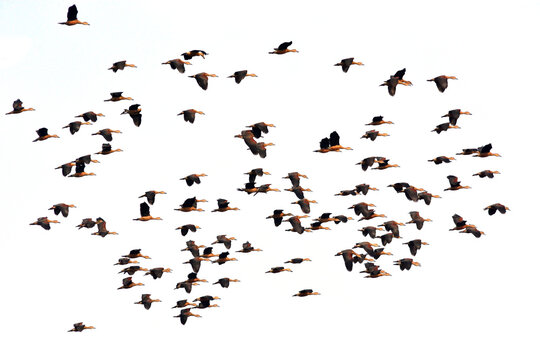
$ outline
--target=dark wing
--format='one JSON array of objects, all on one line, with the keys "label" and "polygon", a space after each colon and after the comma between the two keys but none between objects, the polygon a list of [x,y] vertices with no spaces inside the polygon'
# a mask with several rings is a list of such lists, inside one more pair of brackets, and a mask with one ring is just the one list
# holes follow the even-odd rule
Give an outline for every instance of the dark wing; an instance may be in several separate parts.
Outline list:
[{"label": "dark wing", "polygon": [[437,87],[440,92],[444,92],[446,89],[448,85],[448,80],[444,77],[440,76],[434,79]]},{"label": "dark wing", "polygon": [[37,130],[36,129],[36,133],[37,133],[39,137],[43,137],[47,135],[48,135],[48,129],[46,128],[41,128]]},{"label": "dark wing", "polygon": [[123,286],[126,287],[132,284],[133,283],[132,281],[132,277],[126,277],[128,278],[124,278],[122,281]]},{"label": "dark wing", "polygon": [[451,187],[455,187],[460,185],[460,182],[459,182],[457,177],[452,175],[447,176],[448,179]]},{"label": "dark wing", "polygon": [[102,152],[107,153],[112,151],[112,147],[109,143],[105,143],[103,144],[102,145]]},{"label": "dark wing", "polygon": [[[76,164],[76,168],[75,172],[78,173],[83,173],[85,169],[85,163],[81,161],[77,161]],[[62,168],[64,176],[68,175],[71,171],[71,166],[69,166],[69,171],[64,172],[64,168]]]},{"label": "dark wing", "polygon": [[320,142],[320,149],[328,149],[330,146],[330,140],[327,137],[323,138]]},{"label": "dark wing", "polygon": [[136,111],[134,110],[138,110],[138,109],[140,105],[141,104],[135,104],[130,106],[129,105],[129,110]]},{"label": "dark wing", "polygon": [[404,75],[405,75],[406,69],[405,67],[404,69],[400,70],[395,73],[394,77],[400,80],[402,80]]},{"label": "dark wing", "polygon": [[85,164],[89,164],[91,161],[91,155],[87,155],[79,157],[76,161],[79,162],[84,162]]},{"label": "dark wing", "polygon": [[134,114],[130,114],[130,116],[132,119],[135,126],[140,127],[140,126],[142,122],[142,114],[138,113]]},{"label": "dark wing", "polygon": [[398,83],[398,78],[392,77],[388,80],[387,81],[388,91],[391,96],[394,96],[396,92],[396,90]]},{"label": "dark wing", "polygon": [[330,140],[330,146],[334,146],[339,145],[341,144],[339,142],[340,138],[339,134],[335,131],[333,131],[330,135],[329,142]]},{"label": "dark wing", "polygon": [[454,214],[452,217],[453,221],[457,227],[460,227],[465,225],[467,221],[465,221],[462,217],[457,214]]},{"label": "dark wing", "polygon": [[419,197],[418,198],[418,194],[416,190],[410,187],[408,187],[403,190],[407,199],[412,201],[417,202]]},{"label": "dark wing", "polygon": [[78,12],[76,5],[73,5],[68,8],[67,16],[67,20],[70,21],[77,20],[77,16]]},{"label": "dark wing", "polygon": [[203,90],[207,90],[208,86],[208,78],[206,75],[202,74],[197,74],[195,78],[198,84]]},{"label": "dark wing", "polygon": [[25,108],[21,105],[23,104],[21,100],[19,99],[18,99],[13,102],[13,107],[14,111],[20,111],[24,109]]},{"label": "dark wing", "polygon": [[492,148],[492,144],[491,143],[486,145],[485,145],[481,147],[478,149],[480,153],[488,153],[490,152]]},{"label": "dark wing", "polygon": [[457,121],[460,116],[460,114],[461,110],[459,109],[449,110],[448,115],[450,124],[454,125],[454,127],[457,123]]},{"label": "dark wing", "polygon": [[196,197],[192,197],[185,200],[181,207],[183,208],[187,208],[196,207],[197,204]]},{"label": "dark wing", "polygon": [[144,202],[142,203],[140,203],[140,211],[141,217],[151,216],[150,215],[150,208],[148,204]]},{"label": "dark wing", "polygon": [[228,207],[229,203],[226,199],[219,199],[217,200],[218,204],[218,208],[220,209],[223,209]]},{"label": "dark wing", "polygon": [[148,191],[144,193],[147,199],[149,204],[152,205],[153,205],[155,201],[156,193],[153,191]]},{"label": "dark wing", "polygon": [[354,59],[355,58],[348,58],[346,59],[342,59],[340,63],[341,63],[341,65],[343,72],[347,73],[350,67],[351,66]]},{"label": "dark wing", "polygon": [[247,70],[242,70],[244,71],[238,71],[234,73],[235,82],[238,84],[245,78],[247,74]]},{"label": "dark wing", "polygon": [[288,42],[284,42],[281,44],[279,46],[276,50],[281,51],[283,51],[287,49],[292,43],[292,41]]},{"label": "dark wing", "polygon": [[229,287],[230,283],[230,282],[229,278],[222,278],[218,280],[220,281],[219,282],[222,287],[227,288]]},{"label": "dark wing", "polygon": [[121,94],[124,92],[112,92],[114,93],[110,93],[113,98],[119,97],[123,95]]}]

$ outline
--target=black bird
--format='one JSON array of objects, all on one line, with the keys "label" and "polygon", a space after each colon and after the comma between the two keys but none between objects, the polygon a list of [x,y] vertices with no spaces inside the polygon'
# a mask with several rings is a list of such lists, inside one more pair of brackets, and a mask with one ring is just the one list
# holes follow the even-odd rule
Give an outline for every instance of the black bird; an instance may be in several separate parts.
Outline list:
[{"label": "black bird", "polygon": [[408,245],[411,255],[416,256],[418,250],[421,249],[422,245],[430,245],[426,242],[423,242],[423,241],[419,239],[416,239],[402,244]]},{"label": "black bird", "polygon": [[140,106],[140,104],[136,104],[129,106],[129,108],[124,110],[121,114],[129,114],[129,115],[132,119],[134,124],[138,127],[141,125],[142,117]]},{"label": "black bird", "polygon": [[356,65],[365,65],[361,62],[355,62],[353,57],[349,58],[343,59],[338,63],[333,66],[341,66],[343,72],[346,73],[347,73],[351,65],[355,64]]}]

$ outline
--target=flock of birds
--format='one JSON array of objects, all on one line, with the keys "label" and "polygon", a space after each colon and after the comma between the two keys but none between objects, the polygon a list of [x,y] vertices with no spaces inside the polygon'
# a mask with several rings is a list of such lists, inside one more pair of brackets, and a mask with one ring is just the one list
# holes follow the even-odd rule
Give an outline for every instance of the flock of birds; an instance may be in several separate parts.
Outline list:
[{"label": "flock of birds", "polygon": [[[385,221],[381,224],[365,226],[359,230],[364,237],[379,239],[382,245],[368,241],[357,242],[350,248],[339,251],[335,256],[341,256],[347,271],[352,271],[355,264],[363,264],[362,272],[368,278],[377,278],[392,275],[375,263],[382,255],[393,256],[387,249],[394,239],[401,239],[400,227],[413,223],[419,231],[430,219],[422,217],[418,211],[409,211],[410,221],[405,223],[392,220]],[[337,225],[351,221],[353,217],[342,214],[323,213],[306,226],[301,222],[311,214],[311,205],[318,202],[305,197],[311,190],[302,186],[300,182],[309,176],[291,171],[283,178],[291,181],[291,187],[283,190],[293,193],[297,200],[290,203],[299,206],[302,215],[296,215],[283,209],[276,209],[265,219],[271,219],[277,228],[287,221],[291,227],[285,230],[301,234],[330,229],[329,224]],[[197,244],[192,240],[187,241],[185,249],[192,257],[184,263],[192,267],[186,279],[177,283],[175,289],[182,289],[189,295],[193,287],[209,281],[197,277],[203,262],[223,265],[238,258],[230,257],[233,238],[218,234],[215,241],[208,245]],[[93,172],[86,172],[86,166],[99,162],[93,155],[109,155],[123,150],[112,148],[113,134],[122,134],[120,130],[105,128],[91,135],[102,135],[107,142],[94,154],[84,155],[57,167],[64,177],[95,176]],[[141,249],[133,249],[121,257],[114,265],[127,266],[118,273],[127,275],[118,289],[129,289],[145,284],[133,281],[133,277],[139,272],[158,280],[173,269],[163,267],[145,268],[140,265],[138,260],[151,258],[141,253]],[[242,139],[253,155],[266,158],[267,148],[275,144],[258,140],[269,134],[274,125],[259,121],[234,136]],[[189,317],[201,317],[191,311],[219,306],[212,302],[221,298],[212,295],[204,295],[190,301],[186,299],[178,300],[173,307],[181,309],[177,316],[183,325]],[[281,191],[269,183],[257,184],[257,180],[271,174],[261,168],[256,168],[246,173],[248,181],[238,190],[254,197],[258,194]],[[429,206],[433,198],[441,198],[424,189],[404,182],[387,185],[413,202],[423,201]],[[414,259],[418,251],[428,243],[419,238],[402,243],[408,247],[411,256],[393,261],[403,272],[421,264]],[[150,210],[158,194],[167,194],[163,191],[149,190],[139,197],[145,201],[140,203],[140,217],[132,220],[143,222],[162,219],[151,215]],[[357,221],[367,221],[387,216],[375,212],[375,205],[367,202],[358,202],[346,208],[359,217]],[[192,50],[182,54],[183,59],[179,58],[162,63],[183,74],[193,58],[209,56],[204,50]],[[313,151],[321,154],[353,149],[341,145],[338,132],[334,131],[320,141],[319,148]],[[100,217],[83,219],[77,229],[98,229],[91,235],[105,236],[119,234],[108,230],[106,221]],[[361,165],[362,170],[384,170],[400,166],[381,156],[372,156],[364,159],[355,165]],[[106,115],[89,111],[75,117],[83,119],[63,126],[75,135],[83,125],[91,125]],[[437,126],[433,131],[439,133],[452,129],[458,129],[457,122],[461,115],[472,115],[467,111],[455,109],[441,116],[449,121]],[[474,225],[469,224],[457,213],[451,216],[455,226],[449,230],[472,234],[478,238],[485,234]],[[395,96],[398,85],[411,86],[411,82],[404,79],[406,69],[401,69],[380,85],[387,87],[389,95]],[[365,196],[371,191],[378,191],[376,187],[363,183],[338,192],[334,196]],[[470,155],[481,158],[501,156],[491,152],[492,144],[464,149],[455,155]],[[183,212],[204,211],[198,204],[208,200],[192,197],[187,199],[175,210]],[[142,122],[141,104],[132,104],[121,113],[131,116],[135,126],[140,127]],[[441,94],[449,87],[448,79],[457,80],[455,76],[443,75],[427,80],[434,83]],[[191,76],[204,91],[208,89],[209,79],[218,75],[201,72]],[[67,21],[59,24],[71,26],[79,24],[90,25],[77,19],[77,9],[75,4],[68,9]],[[471,188],[462,184],[456,175],[448,175],[449,187],[443,191],[454,191]],[[51,207],[55,215],[68,216],[73,204],[58,203]],[[238,211],[238,207],[231,207],[228,200],[220,198],[212,212]],[[198,185],[206,174],[190,174],[180,179],[188,186]],[[268,54],[298,53],[297,49],[291,49],[292,42],[284,42]],[[193,124],[197,115],[205,115],[201,110],[189,109],[181,112],[185,121]],[[48,231],[52,225],[60,222],[44,216],[29,225],[38,225]],[[154,302],[162,302],[145,293],[135,304],[142,304],[148,311]],[[19,114],[36,109],[23,107],[22,101],[18,99],[13,102],[13,110],[6,114]],[[370,129],[360,138],[374,141],[389,134]],[[346,73],[352,65],[365,65],[348,57],[336,64]],[[507,206],[497,203],[484,208],[492,216],[498,211],[502,214],[509,210]],[[245,70],[229,75],[238,85],[247,77],[257,77]],[[114,72],[121,71],[127,67],[136,68],[134,64],[119,60],[108,69]],[[49,133],[47,128],[39,128],[36,142],[60,137]],[[244,242],[236,252],[244,254],[263,250],[253,247],[250,242]],[[184,236],[201,228],[193,224],[186,224],[176,228]],[[382,116],[376,116],[366,125],[373,126],[392,125],[392,121],[385,121]],[[107,101],[116,102],[124,100],[132,101],[132,97],[124,97],[122,92],[113,92]],[[455,161],[455,157],[439,156],[428,161],[438,165]],[[233,283],[240,280],[223,277],[212,283],[227,288]],[[302,289],[291,296],[302,297],[321,294],[311,289]],[[491,179],[500,171],[484,170],[472,175]],[[286,260],[284,264],[299,264],[312,261],[305,256]],[[266,273],[274,274],[293,271],[283,266],[273,266]],[[79,322],[69,332],[78,332],[95,327]],[[215,251],[218,247],[224,247],[223,251]]]}]

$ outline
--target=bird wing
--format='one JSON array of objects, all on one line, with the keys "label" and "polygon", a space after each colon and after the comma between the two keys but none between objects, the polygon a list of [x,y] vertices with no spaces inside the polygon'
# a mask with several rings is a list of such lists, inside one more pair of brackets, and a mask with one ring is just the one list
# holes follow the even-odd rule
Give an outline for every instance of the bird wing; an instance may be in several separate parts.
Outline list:
[{"label": "bird wing", "polygon": [[288,42],[284,42],[280,44],[276,50],[281,51],[283,51],[287,49],[292,43],[292,41]]},{"label": "bird wing", "polygon": [[339,140],[340,142],[340,137],[338,133],[335,131],[333,131],[330,135],[329,142],[330,140],[330,146],[333,146],[340,145]]},{"label": "bird wing", "polygon": [[13,107],[14,111],[19,111],[24,109],[25,108],[21,105],[23,104],[21,100],[19,99],[18,99],[13,102]]},{"label": "bird wing", "polygon": [[67,20],[70,21],[77,20],[77,16],[78,12],[76,5],[73,5],[68,8],[67,16]]},{"label": "bird wing", "polygon": [[397,71],[394,75],[394,77],[400,80],[402,80],[404,75],[405,75],[406,69],[407,68],[403,68],[402,70]]},{"label": "bird wing", "polygon": [[37,130],[36,129],[36,133],[37,133],[39,137],[43,137],[47,135],[48,135],[48,129],[46,128],[41,128]]},{"label": "bird wing", "polygon": [[140,211],[141,217],[151,216],[150,215],[150,209],[149,205],[145,202],[141,203],[140,204]]}]

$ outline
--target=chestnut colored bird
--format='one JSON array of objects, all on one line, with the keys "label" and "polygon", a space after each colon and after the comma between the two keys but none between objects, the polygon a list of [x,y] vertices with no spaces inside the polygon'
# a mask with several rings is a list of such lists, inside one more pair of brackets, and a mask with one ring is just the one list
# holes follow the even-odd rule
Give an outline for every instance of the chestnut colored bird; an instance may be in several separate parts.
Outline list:
[{"label": "chestnut colored bird", "polygon": [[84,25],[90,25],[89,23],[85,22],[81,22],[81,21],[77,19],[78,10],[76,6],[77,5],[73,5],[68,8],[67,17],[67,21],[65,22],[60,22],[59,24],[71,26],[79,24]]},{"label": "chestnut colored bird", "polygon": [[491,156],[500,157],[501,155],[497,153],[493,153],[491,152],[492,146],[491,142],[490,144],[485,145],[478,148],[478,153],[472,156],[475,157],[482,157],[482,158]]},{"label": "chestnut colored bird", "polygon": [[242,244],[242,249],[237,251],[237,252],[246,253],[255,252],[253,251],[258,252],[262,251],[262,250],[258,248],[254,248],[250,242],[246,242]]},{"label": "chestnut colored bird", "polygon": [[274,221],[275,226],[277,227],[281,224],[284,217],[287,216],[293,216],[293,214],[289,213],[284,213],[282,209],[277,209],[273,211],[273,215],[267,216],[266,219],[273,219]]},{"label": "chestnut colored bird", "polygon": [[288,268],[286,268],[279,266],[281,267],[273,267],[268,271],[265,272],[268,273],[278,273],[288,271],[288,272],[292,272],[292,270]]},{"label": "chestnut colored bird", "polygon": [[185,71],[185,65],[191,65],[191,63],[180,59],[174,59],[163,63],[161,64],[166,65],[170,65],[171,69],[176,70],[177,70],[181,73],[184,73]]},{"label": "chestnut colored bird", "polygon": [[430,205],[431,203],[431,199],[434,198],[442,198],[438,195],[434,195],[428,192],[424,191],[422,192],[417,194],[419,200],[424,200],[424,201],[426,205]]},{"label": "chestnut colored bird", "polygon": [[362,256],[354,251],[355,250],[350,249],[346,249],[339,252],[334,256],[342,256],[345,264],[346,269],[350,272],[353,268],[353,264],[354,260],[353,255],[357,257],[358,257]]},{"label": "chestnut colored bird", "polygon": [[318,292],[315,292],[311,289],[303,289],[305,290],[300,290],[298,293],[293,295],[293,297],[296,296],[301,297],[305,297],[311,295],[322,295]]},{"label": "chestnut colored bird", "polygon": [[311,232],[311,230],[303,227],[300,220],[302,218],[306,218],[309,216],[307,215],[304,215],[300,216],[293,216],[286,220],[291,224],[292,228],[293,229],[288,229],[285,231],[290,231],[295,232],[301,234],[304,232]]},{"label": "chestnut colored bird", "polygon": [[130,106],[128,107],[130,108],[124,110],[121,114],[128,114],[132,119],[135,126],[140,127],[142,120],[142,116],[140,106],[140,104],[134,104]]},{"label": "chestnut colored bird", "polygon": [[341,66],[343,72],[346,73],[347,73],[351,65],[357,65],[361,66],[365,65],[361,62],[355,62],[353,57],[349,58],[343,59],[338,63],[333,65],[336,66]]},{"label": "chestnut colored bird", "polygon": [[34,222],[29,224],[32,225],[38,225],[42,227],[42,228],[46,230],[50,230],[51,227],[50,226],[51,223],[60,223],[59,221],[55,220],[50,220],[46,217],[40,217]]},{"label": "chestnut colored bird", "polygon": [[218,265],[222,265],[226,263],[228,261],[238,261],[238,259],[234,258],[228,258],[229,252],[222,252],[219,256],[217,260],[213,260],[212,263],[218,263]]},{"label": "chestnut colored bird", "polygon": [[426,242],[423,242],[423,241],[419,239],[415,239],[408,242],[403,243],[404,245],[408,245],[411,255],[416,256],[417,252],[417,251],[421,249],[422,245],[430,245]]},{"label": "chestnut colored bird", "polygon": [[18,114],[27,111],[35,111],[35,109],[33,108],[24,108],[22,105],[23,103],[19,98],[12,103],[13,110],[7,113],[6,114],[6,115],[13,114]]},{"label": "chestnut colored bird", "polygon": [[240,280],[235,279],[231,279],[227,277],[225,278],[221,278],[216,282],[212,284],[219,284],[224,288],[228,288],[231,282],[240,282]]},{"label": "chestnut colored bird", "polygon": [[507,207],[499,203],[495,203],[483,209],[486,210],[487,210],[489,215],[494,215],[498,210],[501,214],[505,214],[507,210],[511,210]]},{"label": "chestnut colored bird", "polygon": [[106,116],[101,113],[96,113],[92,111],[90,111],[74,117],[82,117],[84,121],[88,122],[89,121],[95,122],[97,121],[97,117],[102,117]]},{"label": "chestnut colored bird", "polygon": [[372,187],[371,188],[369,184],[367,184],[363,183],[365,184],[360,184],[355,186],[355,188],[358,194],[362,194],[365,195],[367,194],[369,190],[376,191],[380,191],[376,188]]},{"label": "chestnut colored bird", "polygon": [[369,204],[364,202],[360,202],[360,203],[355,204],[348,208],[349,209],[354,209],[355,214],[358,215],[362,214],[364,216],[369,215],[369,213],[370,209],[368,208],[369,206],[374,207],[376,206],[373,204]]},{"label": "chestnut colored bird", "polygon": [[386,133],[380,133],[379,131],[375,130],[369,130],[371,131],[367,131],[361,138],[363,139],[364,138],[369,139],[372,141],[373,141],[379,136],[385,137],[390,135]]},{"label": "chestnut colored bird", "polygon": [[385,230],[387,231],[391,231],[396,238],[400,238],[399,230],[399,226],[404,226],[404,223],[398,222],[391,220],[393,221],[389,221],[377,226],[384,226]]},{"label": "chestnut colored bird", "polygon": [[55,215],[59,215],[61,212],[64,217],[67,217],[69,213],[69,208],[76,208],[76,206],[72,204],[59,203],[52,206],[49,210],[54,210]]},{"label": "chestnut colored bird", "polygon": [[468,227],[474,227],[474,225],[468,225],[466,220],[462,219],[464,218],[457,214],[452,215],[452,219],[455,225],[455,227],[451,229],[449,229],[450,231],[457,230],[462,230]]},{"label": "chestnut colored bird", "polygon": [[469,233],[473,234],[476,238],[480,238],[481,236],[486,234],[484,232],[479,230],[474,226],[469,226],[465,228],[459,233]]},{"label": "chestnut colored bird", "polygon": [[289,191],[294,193],[298,199],[304,199],[304,192],[311,192],[312,190],[308,188],[307,189],[300,186],[296,187],[293,187],[289,189],[285,189],[285,191]]},{"label": "chestnut colored bird", "polygon": [[375,164],[385,160],[387,158],[377,156],[373,157],[369,157],[364,159],[360,162],[355,165],[361,165],[363,171],[367,171],[367,169]]},{"label": "chestnut colored bird", "polygon": [[148,271],[148,269],[140,267],[141,266],[129,266],[129,267],[122,269],[119,273],[118,271],[119,275],[121,273],[130,275],[130,276],[135,274],[138,271]]},{"label": "chestnut colored bird", "polygon": [[323,138],[320,142],[320,149],[318,150],[313,151],[315,152],[326,153],[332,151],[340,152],[342,149],[345,150],[352,150],[352,148],[348,147],[343,147],[340,143],[340,138],[339,134],[335,131],[334,131],[330,134],[330,138]]},{"label": "chestnut colored bird", "polygon": [[97,222],[92,220],[91,218],[84,218],[83,220],[82,218],[81,224],[77,225],[77,226],[79,230],[82,228],[89,228],[87,229],[93,228],[96,224]]},{"label": "chestnut colored bird", "polygon": [[288,49],[289,46],[292,45],[292,41],[288,41],[290,42],[284,42],[280,44],[277,48],[274,48],[274,51],[268,53],[271,54],[276,54],[281,55],[290,52],[299,52],[295,49]]},{"label": "chestnut colored bird", "polygon": [[128,258],[123,257],[118,259],[117,263],[113,264],[116,265],[123,265],[134,264],[138,264],[139,262],[135,260],[132,260]]},{"label": "chestnut colored bird", "polygon": [[243,70],[241,71],[237,71],[232,75],[227,77],[230,78],[234,78],[236,83],[239,84],[246,76],[249,77],[257,77],[257,75],[249,73],[248,72],[247,70]]},{"label": "chestnut colored bird", "polygon": [[188,299],[183,299],[185,300],[179,300],[177,301],[175,306],[171,307],[174,309],[175,308],[182,308],[188,306],[196,306],[198,305],[194,303],[190,303],[186,300]]},{"label": "chestnut colored bird", "polygon": [[179,180],[185,180],[187,185],[190,186],[191,186],[194,184],[200,184],[201,182],[200,178],[202,177],[206,177],[207,175],[203,173],[201,174],[192,174],[182,178]]},{"label": "chestnut colored bird", "polygon": [[305,261],[312,261],[311,259],[307,258],[294,258],[289,260],[283,263],[285,263],[285,264],[289,263],[294,264],[299,264]]},{"label": "chestnut colored bird", "polygon": [[197,273],[200,269],[201,263],[203,261],[210,261],[210,259],[202,257],[195,257],[184,263],[182,264],[190,264],[192,268],[193,271]]},{"label": "chestnut colored bird", "polygon": [[201,228],[200,227],[196,225],[191,224],[187,224],[176,228],[176,230],[181,230],[181,234],[182,236],[186,236],[188,232],[189,231],[194,232],[198,231],[196,230]]},{"label": "chestnut colored bird", "polygon": [[152,217],[150,214],[150,209],[149,205],[145,202],[141,203],[140,204],[140,212],[141,216],[138,218],[133,219],[133,220],[138,221],[160,220],[162,220],[162,218],[158,217]]},{"label": "chestnut colored bird", "polygon": [[395,124],[391,121],[387,121],[383,120],[383,116],[375,116],[370,123],[364,124],[367,125],[372,125],[374,126],[386,124]]},{"label": "chestnut colored bird", "polygon": [[134,99],[130,97],[126,97],[122,96],[123,92],[112,92],[114,93],[110,93],[111,97],[111,99],[103,100],[106,101],[106,102],[109,101],[115,102],[123,100],[132,100]]},{"label": "chestnut colored bird", "polygon": [[435,132],[438,134],[439,134],[444,131],[446,131],[449,129],[460,129],[460,127],[456,125],[452,125],[449,123],[444,123],[437,125],[436,128],[431,131],[431,132]]},{"label": "chestnut colored bird", "polygon": [[142,304],[146,310],[148,310],[150,309],[153,302],[161,302],[161,300],[157,299],[151,299],[151,295],[149,294],[142,294],[141,297],[141,301],[137,302],[134,303],[137,304]]},{"label": "chestnut colored bird", "polygon": [[123,133],[119,130],[114,130],[107,128],[106,129],[102,129],[97,132],[98,133],[94,133],[91,135],[101,135],[107,141],[112,141],[113,139],[112,134],[115,133]]},{"label": "chestnut colored bird", "polygon": [[241,210],[238,208],[229,206],[229,202],[225,199],[217,199],[218,207],[217,209],[212,210],[212,212],[223,212],[231,210]]},{"label": "chestnut colored bird", "polygon": [[317,222],[311,223],[310,227],[308,229],[313,231],[316,230],[332,230],[328,227],[322,226],[322,222],[318,221]]},{"label": "chestnut colored bird", "polygon": [[144,194],[138,197],[141,198],[146,197],[147,200],[150,205],[153,205],[155,201],[155,198],[156,194],[166,194],[166,192],[162,191],[158,191],[153,190],[149,191],[146,191],[145,194]]},{"label": "chestnut colored bird", "polygon": [[[368,226],[358,230],[359,231],[361,231],[363,236],[365,237],[369,235],[372,239],[376,237],[376,232],[377,230],[381,231],[384,229],[382,228],[372,226]],[[379,245],[375,245],[373,246],[377,246]]]},{"label": "chestnut colored bird", "polygon": [[80,323],[76,323],[73,325],[73,329],[67,331],[70,332],[82,332],[83,330],[90,329],[95,329],[95,327],[91,326],[85,326],[83,322],[78,322]]},{"label": "chestnut colored bird", "polygon": [[493,178],[495,174],[500,174],[500,172],[498,171],[484,170],[478,173],[473,174],[473,176],[478,176],[481,178],[487,177],[489,178]]},{"label": "chestnut colored bird", "polygon": [[185,200],[183,204],[181,204],[179,209],[175,209],[175,210],[185,212],[198,211],[200,212],[205,210],[201,209],[197,208],[197,203],[200,202],[207,202],[207,200],[203,199],[199,200],[195,198],[197,197],[193,197]]},{"label": "chestnut colored bird", "polygon": [[382,214],[377,214],[376,215],[375,210],[371,209],[372,210],[368,210],[367,214],[363,215],[363,217],[357,221],[368,220],[370,220],[374,218],[379,217],[386,218],[386,215]]},{"label": "chestnut colored bird", "polygon": [[314,200],[310,200],[303,198],[305,199],[301,199],[295,202],[290,203],[293,204],[298,204],[304,214],[309,214],[310,212],[310,203],[316,203],[318,202]]},{"label": "chestnut colored bird", "polygon": [[125,67],[131,67],[135,68],[138,67],[133,64],[127,64],[125,60],[121,61],[120,61],[113,63],[112,67],[107,70],[111,70],[115,73],[119,70],[124,70]]},{"label": "chestnut colored bird", "polygon": [[410,258],[404,258],[396,261],[394,261],[394,265],[398,265],[399,266],[401,271],[406,270],[408,270],[409,271],[413,265],[418,267],[422,265]]},{"label": "chestnut colored bird", "polygon": [[208,55],[208,53],[202,50],[192,50],[182,54],[181,56],[183,56],[185,60],[189,60],[196,56],[200,56],[204,59],[205,59],[205,55]]},{"label": "chestnut colored bird", "polygon": [[428,162],[433,162],[437,165],[438,165],[442,163],[449,163],[453,160],[457,160],[453,157],[439,156],[433,159],[428,160]]},{"label": "chestnut colored bird", "polygon": [[307,179],[309,178],[306,175],[300,174],[297,172],[291,172],[285,177],[282,178],[285,179],[289,179],[291,182],[293,187],[297,187],[300,186],[300,177]]},{"label": "chestnut colored bird", "polygon": [[97,154],[108,155],[113,153],[116,152],[121,152],[124,150],[120,149],[115,149],[113,150],[111,145],[109,143],[106,143],[102,144],[102,150],[98,152],[94,153]]},{"label": "chestnut colored bird", "polygon": [[46,140],[50,138],[59,138],[59,136],[57,135],[49,135],[48,133],[48,129],[46,128],[41,128],[35,131],[38,135],[38,139],[37,137],[33,142],[42,141]]},{"label": "chestnut colored bird", "polygon": [[444,191],[451,190],[453,191],[461,189],[470,189],[470,186],[463,186],[459,183],[461,183],[456,176],[450,175],[446,177],[449,180],[450,186],[449,188],[444,189]]},{"label": "chestnut colored bird", "polygon": [[268,128],[271,127],[276,127],[274,126],[276,125],[263,122],[259,122],[254,124],[246,126],[247,127],[251,128],[251,132],[253,133],[254,138],[258,138],[262,137],[262,134],[268,134],[269,130]]},{"label": "chestnut colored bird", "polygon": [[151,259],[150,257],[145,255],[141,254],[141,249],[134,249],[130,251],[128,255],[123,255],[123,257],[132,258],[130,259],[136,258],[143,257],[141,258],[147,259]]},{"label": "chestnut colored bird", "polygon": [[364,266],[365,266],[365,270],[360,272],[361,273],[367,273],[368,275],[364,277],[369,278],[376,278],[384,276],[390,276],[392,275],[388,273],[380,268],[381,267],[372,263],[365,263]]},{"label": "chestnut colored bird", "polygon": [[457,80],[458,79],[454,76],[450,76],[442,75],[426,81],[434,81],[439,91],[442,93],[445,91],[448,86],[448,79],[453,79]]},{"label": "chestnut colored bird", "polygon": [[236,240],[236,238],[234,237],[226,237],[226,235],[217,235],[216,238],[217,240],[211,243],[214,244],[224,244],[224,245],[226,249],[230,249],[232,244],[232,240]]},{"label": "chestnut colored bird", "polygon": [[[75,172],[76,173],[68,176],[71,177],[76,177],[78,178],[86,176],[95,176],[96,174],[92,172],[90,173],[85,172],[85,166],[86,166],[85,162],[80,159],[78,159],[75,163],[76,168]],[[73,163],[69,163],[61,166],[63,174],[65,176],[71,172],[71,167]]]},{"label": "chestnut colored bird", "polygon": [[195,120],[196,114],[206,115],[205,114],[204,112],[193,109],[187,109],[189,110],[185,110],[178,114],[176,115],[178,116],[183,115],[184,121],[188,122],[193,124]]},{"label": "chestnut colored bird", "polygon": [[199,304],[196,305],[196,308],[205,309],[205,308],[214,307],[219,307],[219,305],[215,304],[211,304],[212,299],[213,300],[219,300],[222,298],[215,296],[206,295],[206,296],[199,297],[194,300],[195,301],[199,301]]},{"label": "chestnut colored bird", "polygon": [[61,128],[69,128],[70,132],[72,135],[79,131],[82,124],[83,125],[92,125],[92,123],[88,122],[74,121],[63,127]]},{"label": "chestnut colored bird", "polygon": [[208,86],[208,78],[211,77],[216,77],[218,76],[214,74],[210,74],[205,72],[200,72],[202,73],[197,73],[199,74],[188,76],[191,78],[195,78],[198,84],[203,90],[207,90]]},{"label": "chestnut colored bird", "polygon": [[122,286],[118,288],[118,290],[123,289],[127,289],[131,288],[135,286],[144,286],[144,284],[142,283],[134,283],[132,280],[132,276],[125,278],[122,281]]},{"label": "chestnut colored bird", "polygon": [[411,86],[412,84],[411,82],[403,79],[403,77],[406,71],[405,67],[404,69],[398,71],[392,76],[382,84],[379,86],[387,86],[388,88],[388,93],[392,96],[394,96],[396,92],[397,85],[402,84],[400,85]]},{"label": "chestnut colored bird", "polygon": [[389,159],[383,158],[378,161],[378,167],[376,168],[371,169],[374,170],[382,170],[387,169],[393,167],[399,167],[399,165],[395,164],[389,164]]},{"label": "chestnut colored bird", "polygon": [[449,119],[449,123],[452,125],[457,125],[457,120],[459,119],[460,115],[472,115],[470,112],[466,111],[462,112],[461,109],[456,109],[452,110],[449,110],[448,113],[440,117],[448,117]]},{"label": "chestnut colored bird", "polygon": [[425,219],[422,217],[420,215],[418,211],[410,211],[409,214],[412,220],[406,223],[408,224],[412,224],[412,223],[416,224],[417,229],[420,230],[422,229],[424,222],[430,222],[433,220],[429,219]]},{"label": "chestnut colored bird", "polygon": [[381,239],[382,246],[386,246],[386,245],[391,243],[394,237],[393,233],[389,232],[391,233],[387,233],[380,236],[376,236],[376,237]]},{"label": "chestnut colored bird", "polygon": [[181,324],[184,325],[186,324],[188,318],[191,317],[201,317],[201,315],[197,314],[195,314],[190,311],[193,308],[184,308],[186,309],[182,309],[180,314],[172,317],[176,317],[180,318]]},{"label": "chestnut colored bird", "polygon": [[249,176],[249,183],[255,183],[256,178],[257,176],[261,177],[264,175],[270,175],[270,173],[268,172],[263,171],[263,169],[261,168],[255,168],[257,169],[253,169],[249,172],[244,174]]}]

